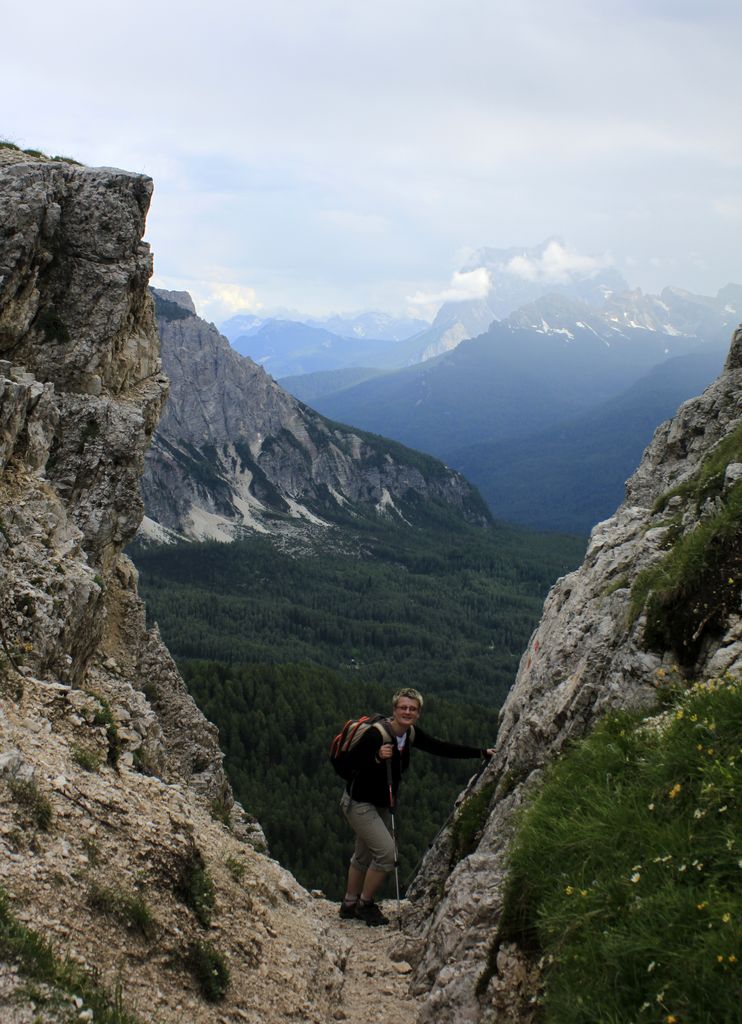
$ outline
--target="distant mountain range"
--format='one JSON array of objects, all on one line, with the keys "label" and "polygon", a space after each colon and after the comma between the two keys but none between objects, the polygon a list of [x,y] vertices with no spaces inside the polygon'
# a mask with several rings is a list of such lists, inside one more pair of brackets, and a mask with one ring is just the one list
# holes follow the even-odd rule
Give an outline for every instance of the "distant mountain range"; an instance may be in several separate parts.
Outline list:
[{"label": "distant mountain range", "polygon": [[461,276],[484,271],[489,284],[486,294],[476,299],[445,302],[439,310],[432,325],[423,333],[415,337],[415,356],[410,352],[409,362],[422,361],[451,350],[463,341],[485,332],[494,321],[504,319],[521,307],[550,293],[581,301],[591,306],[599,307],[611,293],[628,290],[628,284],[614,268],[601,266],[599,261],[572,257],[558,238],[550,238],[539,246],[501,249],[486,247],[476,251],[460,270]]},{"label": "distant mountain range", "polygon": [[506,321],[516,326],[541,326],[533,304],[538,305],[552,329],[582,320],[603,335],[615,328],[640,327],[663,333],[688,335],[725,344],[742,304],[742,287],[729,284],[714,297],[700,296],[675,288],[665,288],[659,297],[631,289],[619,271],[600,260],[573,255],[558,239],[552,238],[538,246],[501,249],[483,248],[472,254],[458,276],[478,275],[478,286],[486,285],[478,298],[443,302],[432,324],[418,319],[395,318],[375,311],[350,317],[311,318],[289,309],[267,318],[250,313],[238,314],[222,324],[222,331],[237,351],[254,359],[277,379],[352,367],[369,367],[390,371],[419,363],[456,348],[462,342],[486,332],[494,321]]},{"label": "distant mountain range", "polygon": [[558,239],[531,248],[481,249],[463,266],[460,275],[477,274],[486,287],[481,297],[442,304],[433,324],[404,338],[415,322],[395,327],[395,340],[372,339],[361,331],[385,325],[372,313],[351,338],[333,332],[350,328],[350,321],[262,320],[251,316],[233,318],[229,330],[242,332],[232,344],[260,361],[290,393],[332,419],[388,437],[441,458],[467,475],[480,489],[495,515],[529,525],[582,531],[610,513],[620,499],[625,476],[638,460],[655,427],[685,400],[702,390],[718,373],[731,331],[742,318],[742,285],[728,284],[714,296],[702,296],[669,286],[656,296],[631,288],[614,268],[570,253]]},{"label": "distant mountain range", "polygon": [[235,315],[221,325],[221,332],[240,354],[249,356],[276,378],[366,364],[376,367],[394,368],[405,364],[407,357],[399,344],[428,328],[429,324],[423,320],[396,318],[382,313],[370,312],[348,317],[335,315],[322,319],[305,317],[294,311],[285,311],[279,315],[263,318],[248,313]]},{"label": "distant mountain range", "polygon": [[605,402],[631,386],[656,365],[671,356],[688,354],[702,344],[698,337],[670,336],[643,328],[606,328],[599,334],[593,319],[584,318],[565,326],[519,326],[507,321],[494,323],[486,333],[462,343],[452,351],[420,364],[376,377],[315,400],[314,407],[331,418],[400,440],[404,443],[447,460],[464,446],[530,435]]},{"label": "distant mountain range", "polygon": [[367,312],[344,316],[336,314],[323,318],[315,318],[304,316],[296,310],[283,310],[264,317],[259,317],[253,314],[245,313],[233,316],[220,325],[220,332],[232,342],[241,336],[253,333],[261,326],[272,320],[300,323],[321,330],[327,331],[338,337],[387,341],[402,341],[428,328],[430,323],[422,319],[394,317],[382,312]]},{"label": "distant mountain range", "polygon": [[233,349],[242,355],[250,357],[276,379],[286,376],[364,365],[393,368],[405,364],[400,342],[352,337],[343,337],[323,328],[288,320],[270,319],[255,324],[245,333],[238,336],[231,343]]},{"label": "distant mountain range", "polygon": [[246,530],[291,536],[342,521],[387,517],[403,523],[423,523],[442,511],[467,522],[485,526],[490,520],[485,504],[462,477],[435,459],[410,450],[397,443],[330,422],[285,392],[255,362],[236,353],[214,327],[198,317],[188,293],[154,290],[163,367],[170,380],[170,396],[147,457],[142,487],[146,516],[141,533],[152,539],[232,539]]},{"label": "distant mountain range", "polygon": [[614,508],[622,493],[623,482],[659,423],[674,413],[679,403],[701,391],[720,371],[729,336],[742,311],[742,287],[729,285],[711,299],[668,288],[658,298],[636,291],[607,295],[599,308],[561,293],[547,294],[441,356],[323,394],[334,383],[329,375],[316,374],[289,384],[298,393],[312,392],[312,405],[326,415],[399,440],[448,461],[477,485],[496,516],[543,528],[584,531]]}]

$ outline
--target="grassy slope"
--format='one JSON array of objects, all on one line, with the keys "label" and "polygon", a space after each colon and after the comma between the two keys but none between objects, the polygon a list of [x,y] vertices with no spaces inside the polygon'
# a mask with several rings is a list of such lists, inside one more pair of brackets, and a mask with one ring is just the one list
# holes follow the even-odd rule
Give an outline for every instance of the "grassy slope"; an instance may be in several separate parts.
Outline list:
[{"label": "grassy slope", "polygon": [[643,1021],[670,1024],[730,1024],[739,1020],[740,962],[742,958],[742,808],[738,802],[742,779],[742,682],[723,678],[694,686],[658,721],[617,717],[606,721],[551,769],[542,789],[523,817],[511,861],[505,908],[493,954],[502,940],[514,939],[540,957],[544,966],[543,1019],[548,1024]]}]

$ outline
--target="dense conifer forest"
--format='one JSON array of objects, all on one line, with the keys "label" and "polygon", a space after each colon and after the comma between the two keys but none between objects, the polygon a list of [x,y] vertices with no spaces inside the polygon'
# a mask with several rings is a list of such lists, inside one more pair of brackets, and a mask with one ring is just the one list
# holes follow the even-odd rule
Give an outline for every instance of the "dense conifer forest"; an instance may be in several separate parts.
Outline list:
[{"label": "dense conifer forest", "polygon": [[[140,586],[151,620],[156,620],[198,705],[218,727],[236,797],[264,826],[272,854],[293,871],[302,884],[338,896],[352,841],[337,807],[343,785],[327,761],[328,744],[345,719],[369,711],[387,711],[391,694],[400,685],[415,685],[427,695],[423,726],[438,737],[484,747],[495,742],[498,709],[512,681],[551,582],[581,561],[585,539],[533,533],[498,524],[486,529],[461,526],[442,530],[432,525],[416,530],[374,522],[339,542],[324,536],[320,549],[281,551],[271,539],[255,536],[227,544],[213,542],[136,548],[131,552],[141,574]],[[451,810],[456,795],[478,766],[475,762],[431,758],[418,752],[405,781],[399,814],[401,871],[404,882]]]}]

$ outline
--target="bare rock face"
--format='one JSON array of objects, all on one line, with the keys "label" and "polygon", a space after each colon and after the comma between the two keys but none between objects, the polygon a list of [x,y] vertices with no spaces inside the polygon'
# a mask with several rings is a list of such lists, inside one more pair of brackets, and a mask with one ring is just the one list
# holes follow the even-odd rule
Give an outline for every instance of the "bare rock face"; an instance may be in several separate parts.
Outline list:
[{"label": "bare rock face", "polygon": [[434,459],[378,438],[330,422],[288,394],[259,365],[235,352],[214,327],[196,316],[188,293],[155,291],[164,368],[171,383],[170,399],[147,456],[143,490],[147,513],[144,533],[162,540],[172,533],[191,539],[230,539],[246,528],[263,532],[291,532],[302,526],[326,529],[338,515],[388,515],[403,521],[419,522],[429,501],[445,505],[468,521],[484,525],[490,520],[486,508],[472,487],[459,475]]},{"label": "bare rock face", "polygon": [[[213,1022],[218,1018],[203,989],[221,979],[219,1019],[274,1024],[291,1019],[324,1024],[335,1010],[343,987],[349,945],[331,931],[337,910],[315,900],[266,854],[262,830],[234,801],[222,764],[216,729],[197,710],[155,628],[147,629],[134,566],[121,552],[140,524],[143,508],[138,488],[145,454],[167,393],[148,283],[152,259],[141,239],[152,185],[148,178],[114,170],[85,168],[0,150],[0,559],[0,852],[3,914],[51,942],[54,954],[103,988],[138,1020]],[[25,987],[24,968],[0,963],[0,1018],[9,1024],[99,1017],[86,1003],[79,983]]]},{"label": "bare rock face", "polygon": [[[739,605],[739,573],[736,596],[712,627],[702,618],[692,645],[681,650],[659,648],[648,636],[646,609],[631,617],[632,586],[643,571],[657,562],[704,519],[717,513],[730,489],[740,480],[737,452],[742,419],[742,329],[737,329],[723,374],[703,395],[682,405],[675,418],[659,427],[637,471],[627,484],[627,499],[612,518],[594,527],[582,568],[559,580],[546,599],[543,616],[521,661],[516,681],[502,710],[496,756],[471,791],[489,787],[492,793],[488,817],[475,852],[450,869],[447,833],[428,855],[411,893],[411,927],[404,950],[408,957],[416,960],[415,990],[429,993],[420,1020],[437,1024],[474,1024],[492,1019],[528,1023],[538,982],[535,968],[518,949],[503,949],[488,984],[476,986],[487,967],[487,958],[499,917],[513,815],[548,764],[569,740],[580,738],[608,711],[652,706],[660,676],[678,670],[691,679],[742,671],[742,618]],[[702,464],[719,451],[727,452],[718,496],[700,502],[691,485]]]},{"label": "bare rock face", "polygon": [[[147,178],[117,170],[89,168],[29,159],[0,167],[0,214],[4,228],[0,241],[0,585],[3,661],[12,670],[99,693],[134,724],[121,729],[123,763],[144,758],[147,768],[168,781],[186,782],[229,813],[234,803],[222,766],[216,731],[198,712],[156,630],[147,630],[133,567],[121,551],[139,527],[143,511],[139,488],[145,454],[167,393],[148,284],[152,257],[141,239],[153,183]],[[234,807],[235,818],[261,842],[261,831]]]}]

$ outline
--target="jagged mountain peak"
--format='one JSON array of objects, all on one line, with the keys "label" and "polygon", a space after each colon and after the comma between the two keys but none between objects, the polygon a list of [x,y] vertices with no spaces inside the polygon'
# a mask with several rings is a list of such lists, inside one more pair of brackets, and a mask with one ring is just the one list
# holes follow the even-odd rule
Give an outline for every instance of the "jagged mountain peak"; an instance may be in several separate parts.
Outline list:
[{"label": "jagged mountain peak", "polygon": [[427,502],[444,504],[469,521],[485,524],[489,518],[481,499],[464,479],[435,460],[380,438],[328,421],[288,394],[256,362],[235,352],[214,327],[196,316],[182,316],[156,291],[163,366],[170,380],[170,398],[147,458],[143,492],[147,514],[145,533],[160,539],[170,534],[196,539],[208,537],[230,539],[246,529],[275,534],[328,528],[338,517],[389,515],[401,522],[421,521]]},{"label": "jagged mountain peak", "polygon": [[185,291],[170,290],[153,288],[152,292],[161,305],[165,303],[172,303],[195,316],[196,312],[195,304],[189,292]]}]

